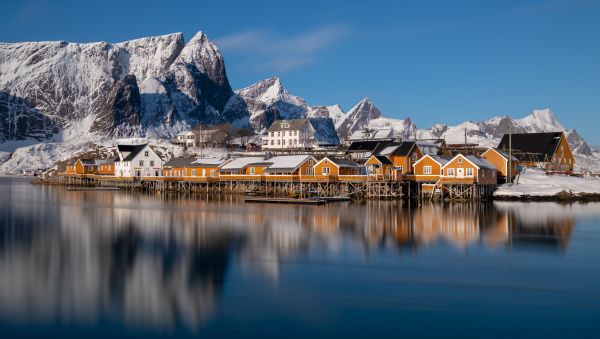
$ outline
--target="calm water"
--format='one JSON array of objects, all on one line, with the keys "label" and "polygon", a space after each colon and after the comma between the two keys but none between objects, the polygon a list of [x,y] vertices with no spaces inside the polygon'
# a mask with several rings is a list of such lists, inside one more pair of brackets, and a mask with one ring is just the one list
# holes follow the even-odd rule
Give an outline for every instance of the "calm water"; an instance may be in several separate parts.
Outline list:
[{"label": "calm water", "polygon": [[197,336],[202,337],[412,337],[417,336],[510,337],[595,337],[600,316],[600,204],[515,203],[463,204],[410,206],[399,202],[341,203],[318,207],[246,204],[233,196],[210,198],[202,196],[147,195],[127,192],[70,192],[61,187],[33,186],[27,180],[0,178],[0,336],[4,338],[20,336],[79,337],[135,336],[142,337]]}]

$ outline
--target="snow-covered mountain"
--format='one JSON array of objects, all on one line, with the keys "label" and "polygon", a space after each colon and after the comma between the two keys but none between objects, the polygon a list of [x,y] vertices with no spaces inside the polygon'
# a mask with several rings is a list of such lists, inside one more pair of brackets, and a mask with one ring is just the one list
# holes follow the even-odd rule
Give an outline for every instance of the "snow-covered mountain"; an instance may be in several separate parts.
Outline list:
[{"label": "snow-covered mountain", "polygon": [[[201,31],[186,43],[181,33],[138,39],[120,43],[70,43],[62,41],[46,42],[0,43],[0,162],[11,162],[7,165],[0,163],[0,173],[22,168],[35,169],[37,165],[23,161],[30,156],[46,159],[41,166],[69,156],[62,151],[74,152],[93,144],[106,143],[118,137],[146,137],[162,139],[200,123],[228,122],[239,128],[250,127],[260,134],[276,119],[311,118],[321,130],[316,131],[326,139],[337,140],[333,128],[342,139],[355,132],[367,128],[392,128],[398,138],[444,138],[449,143],[460,143],[466,141],[493,147],[510,128],[514,132],[566,131],[549,109],[535,111],[520,120],[506,116],[496,117],[483,121],[469,121],[456,125],[439,124],[419,130],[410,118],[400,119],[388,118],[366,97],[346,112],[338,105],[309,105],[303,98],[288,93],[279,78],[268,78],[234,92],[229,84],[223,58],[218,49]],[[578,157],[589,157],[583,163],[594,163],[596,156],[582,137],[573,129],[567,131],[568,141]]]},{"label": "snow-covered mountain", "polygon": [[[189,126],[201,121],[222,119],[220,115],[226,103],[233,94],[227,78],[223,59],[217,47],[200,31],[185,45],[182,33],[145,38],[114,44],[103,42],[79,44],[60,41],[48,42],[0,43],[0,126],[2,130],[0,141],[29,139],[46,140],[52,135],[61,134],[60,140],[79,138],[92,131],[95,137],[113,136],[121,131],[128,135],[153,130],[160,135],[163,126]],[[64,133],[70,125],[82,127],[75,136]]]}]

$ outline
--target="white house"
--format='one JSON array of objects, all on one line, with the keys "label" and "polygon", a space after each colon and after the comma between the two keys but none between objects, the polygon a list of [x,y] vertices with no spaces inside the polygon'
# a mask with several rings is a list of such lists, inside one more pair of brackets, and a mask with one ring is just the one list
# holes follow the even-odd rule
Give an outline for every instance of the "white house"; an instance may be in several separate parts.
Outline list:
[{"label": "white house", "polygon": [[142,144],[140,145],[117,145],[118,156],[115,160],[115,176],[124,177],[143,177],[162,176],[162,159],[155,153],[153,149],[146,144]]},{"label": "white house", "polygon": [[176,135],[173,141],[175,144],[187,147],[192,147],[196,146],[196,136],[194,132],[190,131],[183,131],[185,132],[181,132]]},{"label": "white house", "polygon": [[265,150],[270,149],[289,149],[312,148],[315,140],[314,136],[315,130],[308,119],[294,119],[290,120],[275,120],[267,130],[266,134],[263,138],[262,148]]}]

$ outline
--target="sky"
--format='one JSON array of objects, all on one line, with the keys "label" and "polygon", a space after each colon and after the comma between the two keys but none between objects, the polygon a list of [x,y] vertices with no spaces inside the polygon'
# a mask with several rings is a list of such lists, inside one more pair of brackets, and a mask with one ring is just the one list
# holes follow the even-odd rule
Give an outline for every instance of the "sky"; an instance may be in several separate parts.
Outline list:
[{"label": "sky", "polygon": [[303,97],[310,105],[340,104],[346,111],[366,96],[387,116],[398,118],[410,117],[422,129],[437,123],[456,124],[466,120],[482,120],[498,115],[525,116],[534,109],[550,108],[566,128],[574,128],[592,144],[600,145],[600,133],[596,133],[600,122],[600,0],[444,1],[168,1],[85,1],[3,0],[3,18],[0,22],[0,42],[60,40],[75,42],[109,41],[116,42],[147,36],[183,32],[187,41],[198,31],[204,31],[217,45],[223,54],[230,83],[234,89],[244,87],[267,77],[278,76],[289,93]]}]

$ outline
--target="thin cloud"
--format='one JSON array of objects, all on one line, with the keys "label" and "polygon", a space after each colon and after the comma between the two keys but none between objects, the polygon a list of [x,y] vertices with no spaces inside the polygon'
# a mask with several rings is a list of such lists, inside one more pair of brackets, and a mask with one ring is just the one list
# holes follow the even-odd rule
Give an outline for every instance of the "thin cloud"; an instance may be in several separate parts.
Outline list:
[{"label": "thin cloud", "polygon": [[303,33],[289,36],[284,36],[268,30],[254,30],[242,32],[220,38],[215,41],[219,49],[227,53],[237,53],[243,56],[247,65],[268,71],[289,71],[317,61],[320,54],[342,40],[349,34],[350,30],[347,26],[337,25],[335,26],[326,26]]}]

